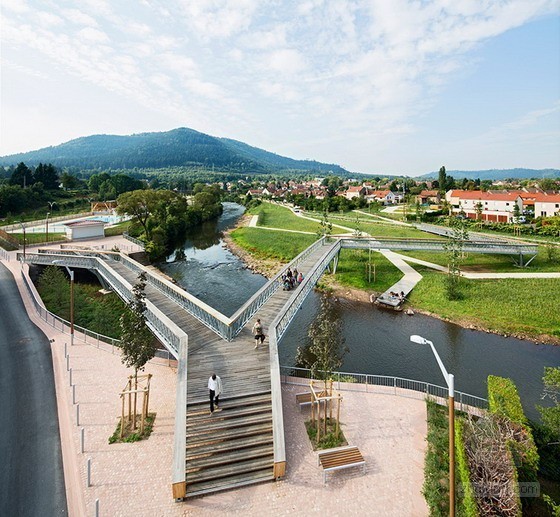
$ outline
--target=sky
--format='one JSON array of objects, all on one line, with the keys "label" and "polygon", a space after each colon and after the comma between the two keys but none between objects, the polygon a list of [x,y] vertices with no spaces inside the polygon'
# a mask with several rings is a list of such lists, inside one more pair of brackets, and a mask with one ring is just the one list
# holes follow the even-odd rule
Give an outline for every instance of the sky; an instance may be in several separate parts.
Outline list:
[{"label": "sky", "polygon": [[215,136],[235,139],[285,156],[338,164],[353,172],[415,175],[438,170],[442,164],[449,170],[528,168],[560,168],[560,0],[117,0],[1,0],[1,26],[0,156],[32,150],[93,134],[129,134],[187,127]]}]

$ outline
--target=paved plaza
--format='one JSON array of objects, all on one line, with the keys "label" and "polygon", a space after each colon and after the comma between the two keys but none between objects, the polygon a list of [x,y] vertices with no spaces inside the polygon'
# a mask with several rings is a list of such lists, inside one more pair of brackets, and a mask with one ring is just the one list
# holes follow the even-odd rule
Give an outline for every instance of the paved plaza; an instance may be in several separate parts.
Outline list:
[{"label": "paved plaza", "polygon": [[[132,371],[123,366],[118,355],[77,340],[73,347],[69,347],[69,337],[55,330],[37,317],[22,284],[19,264],[12,260],[6,264],[13,272],[31,318],[53,342],[52,349],[69,511],[71,516],[94,515],[95,501],[99,500],[100,515],[135,516],[279,515],[345,515],[421,516],[429,514],[421,492],[426,430],[426,410],[424,401],[391,395],[343,391],[341,410],[342,429],[349,443],[359,447],[366,461],[366,473],[358,468],[329,473],[326,485],[305,430],[304,422],[309,416],[309,407],[299,408],[295,401],[295,393],[307,390],[305,386],[283,385],[283,401],[287,457],[287,476],[281,481],[251,486],[176,503],[171,498],[171,463],[173,443],[176,370],[165,361],[149,363],[145,372],[153,374],[149,410],[157,414],[153,433],[148,440],[130,444],[108,444],[108,439],[116,427],[121,408],[119,395]],[[69,359],[75,391],[74,405],[64,355],[64,343],[68,343]],[[87,487],[87,459],[91,459],[91,486]],[[80,431],[84,428],[84,452],[80,453]],[[76,408],[79,403],[79,422],[76,426]],[[103,244],[109,250],[117,241]],[[227,399],[227,385],[223,396]]]}]

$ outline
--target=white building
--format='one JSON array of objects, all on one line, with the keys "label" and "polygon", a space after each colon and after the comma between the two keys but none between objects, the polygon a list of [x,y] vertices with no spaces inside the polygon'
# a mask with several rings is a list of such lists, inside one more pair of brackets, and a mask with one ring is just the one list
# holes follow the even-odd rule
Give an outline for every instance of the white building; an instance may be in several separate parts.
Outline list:
[{"label": "white building", "polygon": [[105,222],[98,220],[83,220],[64,224],[66,231],[66,236],[68,240],[73,240],[104,237],[105,236],[104,231]]}]

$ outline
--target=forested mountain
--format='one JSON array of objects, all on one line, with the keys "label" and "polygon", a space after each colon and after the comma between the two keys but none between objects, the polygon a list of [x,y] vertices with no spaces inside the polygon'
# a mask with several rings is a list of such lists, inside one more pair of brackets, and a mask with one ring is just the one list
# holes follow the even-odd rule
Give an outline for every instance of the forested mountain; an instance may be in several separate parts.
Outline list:
[{"label": "forested mountain", "polygon": [[[560,177],[560,169],[536,169],[516,168],[514,169],[501,169],[479,170],[472,170],[468,171],[460,170],[447,170],[447,175],[457,179],[467,178],[473,180],[479,179],[484,180],[524,179],[534,178],[538,179],[549,178],[556,178]],[[426,179],[438,179],[438,172],[432,172],[416,177],[417,180]]]},{"label": "forested mountain", "polygon": [[20,162],[32,166],[41,162],[54,164],[58,167],[79,167],[85,169],[108,169],[161,168],[179,166],[188,166],[227,171],[250,173],[264,173],[282,170],[330,172],[337,174],[348,172],[337,165],[327,164],[306,160],[296,160],[265,151],[234,140],[218,138],[187,128],[180,128],[166,132],[143,133],[128,136],[106,135],[96,135],[75,139],[57,146],[53,146],[34,151],[1,157],[0,166],[14,165]]}]

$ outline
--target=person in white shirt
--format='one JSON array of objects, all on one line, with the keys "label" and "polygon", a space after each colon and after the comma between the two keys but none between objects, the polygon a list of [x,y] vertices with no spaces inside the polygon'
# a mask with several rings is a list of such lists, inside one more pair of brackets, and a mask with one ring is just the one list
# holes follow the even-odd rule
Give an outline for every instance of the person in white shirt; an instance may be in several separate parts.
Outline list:
[{"label": "person in white shirt", "polygon": [[255,345],[254,349],[258,349],[259,341],[261,345],[264,341],[265,337],[262,325],[260,319],[257,319],[252,329],[252,332],[254,336],[255,340]]},{"label": "person in white shirt", "polygon": [[219,396],[222,391],[222,382],[220,377],[213,373],[210,377],[208,381],[209,396],[210,402],[210,412],[213,413],[215,409],[217,411],[221,411],[221,408],[219,408]]}]

